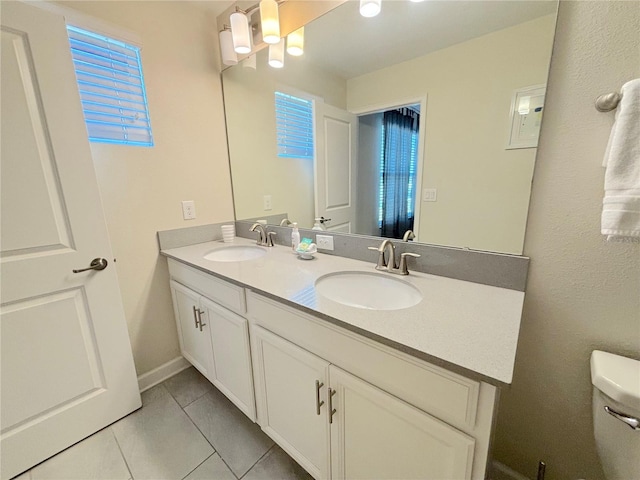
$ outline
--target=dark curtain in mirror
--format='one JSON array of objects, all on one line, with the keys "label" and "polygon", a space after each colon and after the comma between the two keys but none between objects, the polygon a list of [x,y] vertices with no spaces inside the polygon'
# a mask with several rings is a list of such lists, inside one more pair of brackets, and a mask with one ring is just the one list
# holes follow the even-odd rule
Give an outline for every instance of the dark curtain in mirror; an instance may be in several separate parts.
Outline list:
[{"label": "dark curtain in mirror", "polygon": [[419,122],[419,113],[410,108],[401,108],[395,110],[385,111],[383,118],[383,144],[381,164],[381,174],[379,216],[380,235],[389,238],[401,238],[406,230],[413,229],[416,180],[417,153]]}]

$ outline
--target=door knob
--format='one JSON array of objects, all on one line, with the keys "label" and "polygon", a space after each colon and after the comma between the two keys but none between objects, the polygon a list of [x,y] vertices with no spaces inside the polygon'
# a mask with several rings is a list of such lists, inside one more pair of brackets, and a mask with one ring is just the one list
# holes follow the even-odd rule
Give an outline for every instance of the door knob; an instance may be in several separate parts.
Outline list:
[{"label": "door knob", "polygon": [[79,273],[84,272],[90,270],[96,270],[98,271],[103,270],[107,267],[108,263],[107,259],[101,258],[96,258],[91,261],[91,262],[89,267],[82,269],[72,269],[73,273]]}]

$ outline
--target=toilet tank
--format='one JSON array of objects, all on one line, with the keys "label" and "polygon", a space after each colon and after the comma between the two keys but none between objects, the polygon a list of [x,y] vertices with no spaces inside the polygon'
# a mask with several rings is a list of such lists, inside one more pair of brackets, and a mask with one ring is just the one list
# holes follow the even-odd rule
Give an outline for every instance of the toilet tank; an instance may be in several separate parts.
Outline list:
[{"label": "toilet tank", "polygon": [[[640,421],[640,362],[635,360],[601,351],[593,351],[591,358],[591,375],[593,387],[593,410],[594,434],[598,452],[607,480],[619,480],[640,479],[640,423],[636,430],[630,426],[635,424],[634,419]],[[617,412],[624,417],[617,417],[611,413]],[[605,407],[611,411],[609,414]],[[625,421],[625,416],[630,418]]]}]

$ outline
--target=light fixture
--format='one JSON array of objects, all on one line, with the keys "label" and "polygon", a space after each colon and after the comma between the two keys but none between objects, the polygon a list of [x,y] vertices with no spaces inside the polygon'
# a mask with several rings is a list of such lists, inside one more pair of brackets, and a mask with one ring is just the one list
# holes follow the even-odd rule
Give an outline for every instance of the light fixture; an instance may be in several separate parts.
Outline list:
[{"label": "light fixture", "polygon": [[360,0],[360,5],[359,10],[361,15],[365,17],[373,17],[379,14],[381,10],[381,0]]},{"label": "light fixture", "polygon": [[285,40],[281,39],[279,43],[269,46],[269,58],[268,62],[271,67],[276,68],[282,68],[284,65],[284,60]]},{"label": "light fixture", "polygon": [[236,53],[243,54],[251,53],[251,37],[248,19],[244,12],[238,10],[230,15],[231,29],[234,49]]},{"label": "light fixture", "polygon": [[263,41],[268,44],[273,45],[280,43],[280,28],[279,19],[278,4],[276,0],[261,0],[259,4]]},{"label": "light fixture", "polygon": [[294,31],[287,36],[287,53],[293,56],[299,56],[303,55],[304,51],[304,27],[300,27],[300,28]]},{"label": "light fixture", "polygon": [[225,25],[225,29],[219,32],[220,47],[221,53],[222,61],[224,65],[236,65],[238,61],[237,55],[234,49],[233,42],[232,34],[227,25]]}]

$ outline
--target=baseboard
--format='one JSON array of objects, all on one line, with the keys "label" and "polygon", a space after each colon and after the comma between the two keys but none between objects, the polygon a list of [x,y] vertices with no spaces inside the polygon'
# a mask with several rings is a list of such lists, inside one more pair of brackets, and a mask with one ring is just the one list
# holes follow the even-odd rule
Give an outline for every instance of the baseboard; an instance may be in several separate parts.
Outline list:
[{"label": "baseboard", "polygon": [[529,478],[515,471],[503,464],[494,460],[491,463],[491,469],[490,480],[530,480]]},{"label": "baseboard", "polygon": [[191,364],[180,355],[172,360],[142,375],[138,376],[139,389],[141,393],[160,383],[174,375],[189,367]]}]

